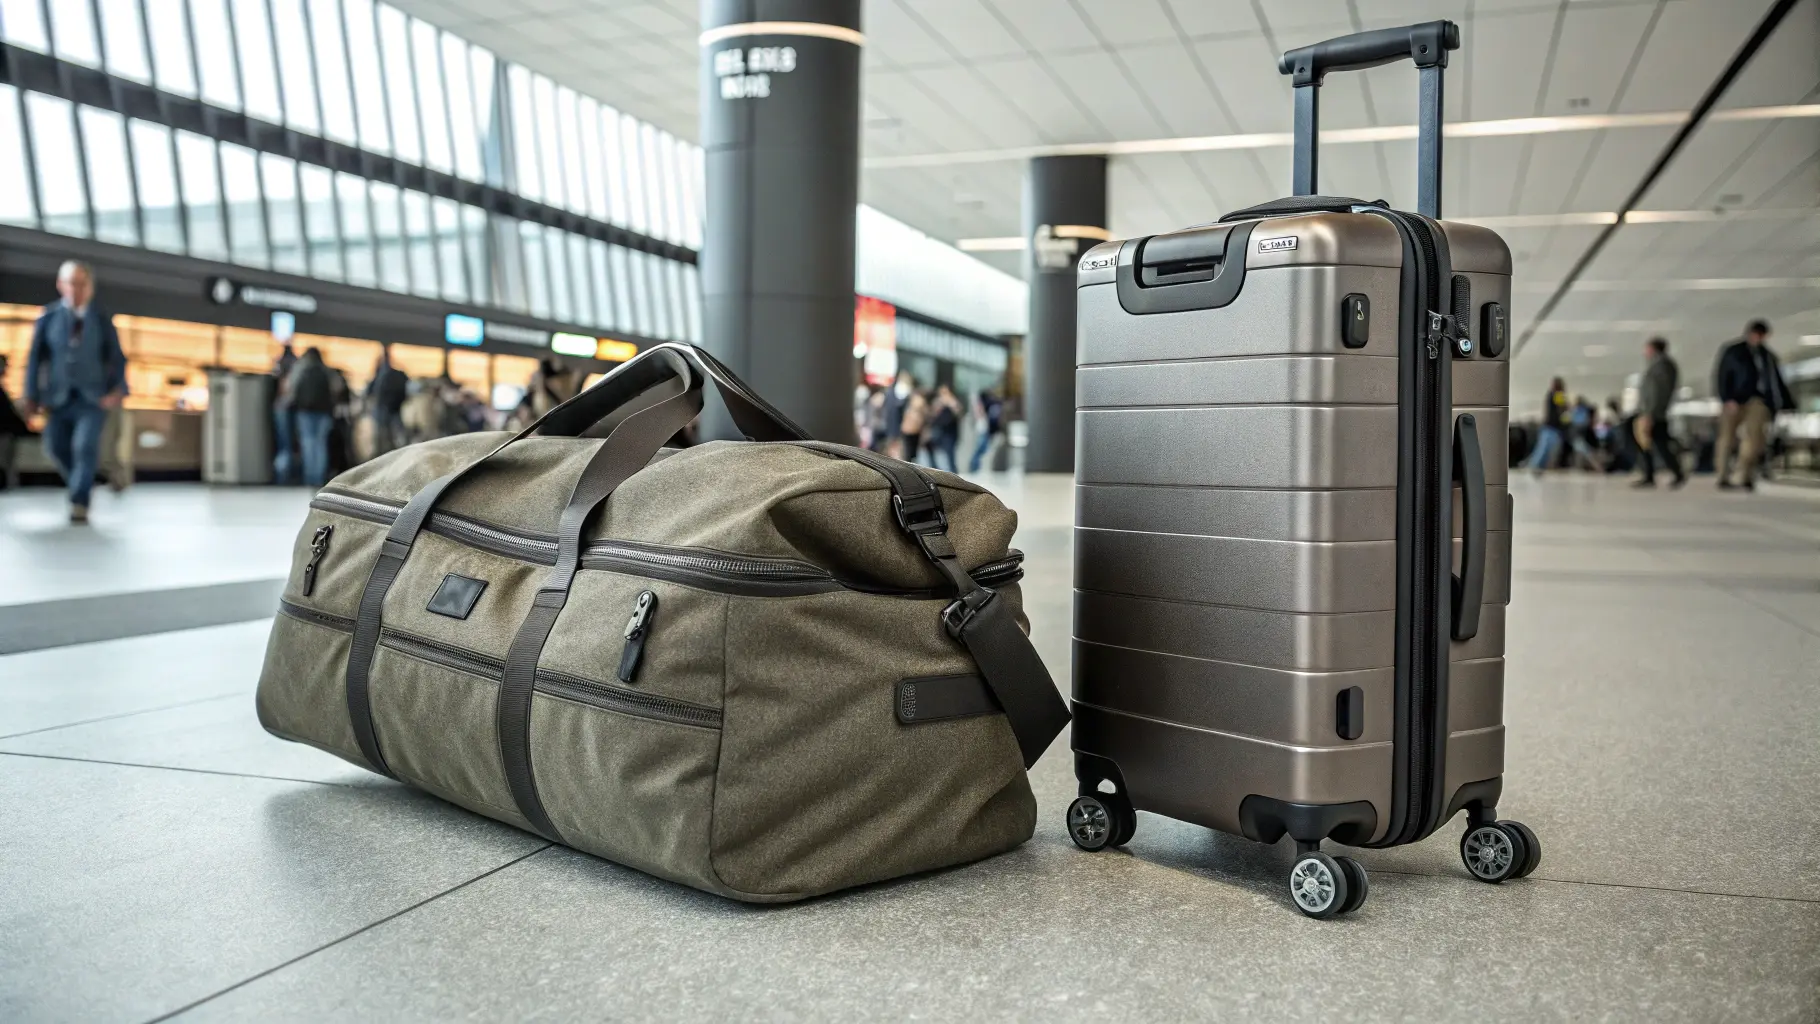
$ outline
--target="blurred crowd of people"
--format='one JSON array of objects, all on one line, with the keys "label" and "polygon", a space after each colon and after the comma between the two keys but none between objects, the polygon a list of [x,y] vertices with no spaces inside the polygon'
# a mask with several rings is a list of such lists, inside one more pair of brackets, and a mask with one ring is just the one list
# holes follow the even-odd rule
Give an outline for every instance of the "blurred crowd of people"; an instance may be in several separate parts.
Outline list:
[{"label": "blurred crowd of people", "polygon": [[1571,396],[1563,378],[1554,378],[1543,400],[1540,420],[1532,426],[1512,422],[1512,465],[1520,459],[1538,476],[1552,468],[1574,468],[1598,473],[1637,471],[1634,487],[1655,487],[1658,465],[1670,471],[1672,487],[1684,486],[1690,471],[1715,473],[1719,490],[1754,489],[1756,480],[1764,475],[1777,443],[1771,428],[1777,413],[1796,410],[1794,394],[1783,375],[1779,360],[1766,343],[1773,330],[1765,320],[1752,320],[1741,336],[1722,347],[1713,367],[1713,394],[1719,406],[1716,417],[1682,416],[1684,437],[1671,430],[1670,411],[1680,390],[1680,370],[1664,337],[1645,342],[1635,408],[1627,412],[1616,396],[1597,409],[1583,396]]},{"label": "blurred crowd of people", "polygon": [[445,376],[413,379],[391,363],[389,351],[383,349],[372,376],[363,390],[352,389],[342,371],[325,362],[319,349],[311,347],[299,354],[286,342],[271,369],[276,382],[273,405],[274,482],[318,486],[349,467],[413,443],[475,431],[522,428],[581,389],[587,375],[554,359],[544,358],[517,406],[507,413],[493,408],[485,398]]},{"label": "blurred crowd of people", "polygon": [[855,393],[855,424],[861,446],[897,459],[958,473],[957,453],[965,419],[971,417],[976,438],[967,471],[979,473],[995,445],[1003,439],[1005,422],[1005,401],[995,389],[982,389],[965,404],[948,383],[940,383],[932,388],[922,388],[908,370],[903,370],[889,387],[861,384]]}]

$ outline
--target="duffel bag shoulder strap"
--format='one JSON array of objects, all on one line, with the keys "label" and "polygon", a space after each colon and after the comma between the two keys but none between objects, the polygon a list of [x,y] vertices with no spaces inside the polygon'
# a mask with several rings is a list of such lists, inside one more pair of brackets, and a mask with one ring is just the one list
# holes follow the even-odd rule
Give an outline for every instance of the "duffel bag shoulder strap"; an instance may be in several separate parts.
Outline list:
[{"label": "duffel bag shoulder strap", "polygon": [[956,588],[958,598],[941,613],[943,627],[970,652],[991,692],[1006,715],[1027,769],[1034,765],[1072,716],[1032,643],[1018,625],[1013,611],[992,589],[982,586],[961,566],[947,530],[947,518],[937,484],[911,465],[854,447],[818,441],[800,441],[798,446],[860,463],[884,476],[891,485],[893,512],[898,525]]}]

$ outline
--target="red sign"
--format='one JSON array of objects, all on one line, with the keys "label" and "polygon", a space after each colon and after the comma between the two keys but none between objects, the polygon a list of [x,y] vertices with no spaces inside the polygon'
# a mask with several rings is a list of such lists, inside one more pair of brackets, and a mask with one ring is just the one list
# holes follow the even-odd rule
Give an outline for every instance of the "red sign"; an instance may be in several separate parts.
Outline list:
[{"label": "red sign", "polygon": [[856,297],[854,356],[862,361],[866,382],[887,387],[895,380],[898,367],[895,333],[895,306],[882,300],[863,295]]}]

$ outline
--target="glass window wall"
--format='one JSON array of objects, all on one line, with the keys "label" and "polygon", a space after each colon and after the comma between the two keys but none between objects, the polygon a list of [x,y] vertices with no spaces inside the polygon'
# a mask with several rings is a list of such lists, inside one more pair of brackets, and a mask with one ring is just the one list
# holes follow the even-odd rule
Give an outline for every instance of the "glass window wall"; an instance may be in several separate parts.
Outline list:
[{"label": "glass window wall", "polygon": [[185,0],[144,0],[144,15],[150,45],[155,84],[162,90],[191,97],[197,94],[194,64],[191,57]]},{"label": "glass window wall", "polygon": [[227,261],[229,252],[223,219],[219,173],[215,141],[207,137],[179,130],[176,134],[178,177],[183,199],[190,256]]},{"label": "glass window wall", "polygon": [[385,76],[385,93],[389,99],[394,151],[401,160],[420,165],[423,161],[420,126],[416,103],[414,74],[407,17],[391,6],[379,5],[378,20]]},{"label": "glass window wall", "polygon": [[238,109],[241,104],[235,55],[235,42],[229,25],[226,3],[222,0],[189,0],[189,5],[200,84],[201,98],[206,102],[229,109]]},{"label": "glass window wall", "polygon": [[359,144],[350,89],[350,71],[346,56],[339,0],[307,0],[306,11],[311,31],[312,50],[314,55],[323,133],[328,137],[351,144]]},{"label": "glass window wall", "polygon": [[321,123],[320,107],[316,97],[314,60],[310,47],[299,43],[310,38],[309,21],[301,0],[269,0],[284,104],[285,122],[292,128],[310,134],[319,133]]},{"label": "glass window wall", "polygon": [[397,292],[406,292],[410,290],[409,272],[401,219],[400,190],[394,186],[383,182],[372,182],[370,186],[372,217],[372,232],[378,255],[380,287]]},{"label": "glass window wall", "polygon": [[392,152],[384,73],[382,68],[375,10],[371,0],[344,0],[343,9],[347,34],[349,64],[353,83],[360,147],[377,153],[386,154]]},{"label": "glass window wall", "polygon": [[121,115],[83,106],[78,113],[87,163],[95,225],[95,236],[98,240],[123,245],[139,245],[139,233],[131,178],[126,169],[131,166],[128,156],[125,123]]},{"label": "glass window wall", "polygon": [[439,295],[437,240],[431,224],[430,197],[424,193],[408,190],[402,193],[403,222],[412,292],[418,295],[433,298]]},{"label": "glass window wall", "polygon": [[12,86],[0,85],[0,223],[34,226],[38,223],[25,149],[25,132],[20,113],[20,96]]},{"label": "glass window wall", "polygon": [[[702,160],[699,149],[376,0],[0,0],[0,32],[8,41],[270,122],[481,182],[665,241],[700,244]],[[540,224],[527,223],[361,177],[53,97],[0,88],[0,222],[33,225],[58,232],[539,315],[608,331],[667,337],[699,336],[698,279],[692,267]]]},{"label": "glass window wall", "polygon": [[437,29],[413,18],[410,25],[412,68],[423,143],[424,162],[427,166],[446,172],[454,172],[449,106],[443,85]]},{"label": "glass window wall", "polygon": [[[101,18],[101,33],[104,50],[106,69],[112,74],[143,83],[152,82],[152,74],[145,47],[145,39],[138,0],[96,0]],[[0,7],[8,1],[0,0]]]},{"label": "glass window wall", "polygon": [[272,269],[283,272],[304,275],[309,275],[309,262],[305,245],[302,216],[298,195],[297,165],[289,158],[273,154],[261,154],[259,160],[261,184],[265,199]]},{"label": "glass window wall", "polygon": [[79,160],[72,105],[63,100],[35,93],[26,93],[25,103],[31,146],[38,173],[40,211],[44,229],[58,233],[85,236],[89,233],[86,198],[83,191],[83,171]]},{"label": "glass window wall", "polygon": [[101,66],[101,57],[89,0],[47,0],[56,55],[62,59],[92,67]]},{"label": "glass window wall", "polygon": [[220,161],[230,243],[234,262],[257,267],[270,266],[258,157],[254,150],[223,142],[220,146]]},{"label": "glass window wall", "polygon": [[284,118],[276,65],[273,58],[271,25],[264,0],[232,0],[231,9],[242,91],[243,106],[248,115],[275,124],[282,123]]},{"label": "glass window wall", "polygon": [[311,276],[333,281],[343,280],[345,272],[338,227],[339,221],[338,201],[333,173],[316,165],[298,164],[298,178]]},{"label": "glass window wall", "polygon": [[39,0],[0,0],[0,34],[9,42],[20,47],[40,52],[50,52],[49,38]]},{"label": "glass window wall", "polygon": [[179,254],[187,249],[174,156],[174,143],[170,130],[162,125],[135,119],[128,124],[145,247]]}]

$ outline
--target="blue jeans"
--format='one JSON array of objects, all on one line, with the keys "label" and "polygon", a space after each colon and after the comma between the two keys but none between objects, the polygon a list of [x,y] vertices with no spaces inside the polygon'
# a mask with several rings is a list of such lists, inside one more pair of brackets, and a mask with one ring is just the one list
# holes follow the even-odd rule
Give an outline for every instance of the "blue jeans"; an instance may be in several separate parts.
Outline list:
[{"label": "blue jeans", "polygon": [[282,485],[293,483],[296,478],[296,460],[294,456],[295,414],[288,406],[278,406],[273,408],[273,433],[274,447],[273,470],[275,483]]},{"label": "blue jeans", "polygon": [[1532,453],[1528,465],[1530,469],[1539,471],[1547,469],[1552,463],[1556,454],[1565,442],[1561,431],[1551,427],[1543,427],[1538,437],[1535,449]]},{"label": "blue jeans", "polygon": [[995,439],[998,435],[990,430],[981,433],[978,443],[970,461],[969,473],[977,473],[981,470],[982,462],[990,450]]},{"label": "blue jeans", "polygon": [[299,411],[295,412],[297,438],[301,452],[302,470],[304,482],[309,487],[319,487],[327,481],[329,466],[329,441],[333,425],[333,414],[326,412]]},{"label": "blue jeans", "polygon": [[44,434],[44,447],[68,484],[70,504],[86,508],[89,504],[98,465],[101,438],[108,412],[98,404],[84,397],[72,395],[63,405],[50,411]]}]

